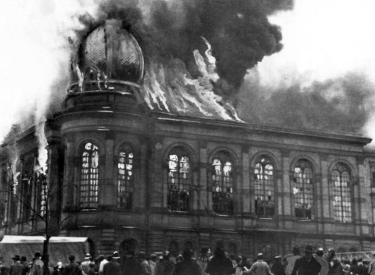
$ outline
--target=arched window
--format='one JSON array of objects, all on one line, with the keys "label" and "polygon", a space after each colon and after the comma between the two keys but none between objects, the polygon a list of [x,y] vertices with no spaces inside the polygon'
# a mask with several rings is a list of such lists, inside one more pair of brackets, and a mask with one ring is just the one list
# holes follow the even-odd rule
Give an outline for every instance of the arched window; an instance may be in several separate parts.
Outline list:
[{"label": "arched window", "polygon": [[294,182],[293,191],[295,202],[295,214],[298,219],[312,220],[312,212],[314,199],[313,196],[313,172],[311,164],[308,161],[301,159],[296,164],[294,168],[294,176],[293,180]]},{"label": "arched window", "polygon": [[228,153],[224,152],[218,152],[214,157],[212,163],[212,209],[216,214],[233,215],[233,183],[232,162],[230,157]]},{"label": "arched window", "polygon": [[258,215],[256,216],[265,218],[274,216],[275,210],[274,182],[274,167],[270,159],[266,156],[261,156],[256,162],[254,172],[255,182],[254,186],[255,204],[255,213]]},{"label": "arched window", "polygon": [[342,222],[347,223],[352,221],[351,196],[350,187],[350,175],[349,170],[344,164],[338,163],[340,164],[336,164],[332,172],[331,176],[333,188],[333,204],[334,216],[335,220]]},{"label": "arched window", "polygon": [[120,149],[118,159],[118,207],[120,207],[128,210],[132,209],[133,194],[134,186],[134,176],[133,172],[134,162],[134,156],[133,149],[128,145],[123,145]]},{"label": "arched window", "polygon": [[190,200],[191,171],[190,170],[190,160],[188,155],[185,149],[181,147],[178,147],[171,150],[169,154],[168,161],[168,210],[173,212],[180,211],[187,212],[190,208],[189,204]]},{"label": "arched window", "polygon": [[97,208],[98,202],[98,189],[99,169],[99,154],[98,147],[94,144],[88,141],[84,146],[83,151],[81,157],[81,167],[80,190],[80,206],[83,208]]}]

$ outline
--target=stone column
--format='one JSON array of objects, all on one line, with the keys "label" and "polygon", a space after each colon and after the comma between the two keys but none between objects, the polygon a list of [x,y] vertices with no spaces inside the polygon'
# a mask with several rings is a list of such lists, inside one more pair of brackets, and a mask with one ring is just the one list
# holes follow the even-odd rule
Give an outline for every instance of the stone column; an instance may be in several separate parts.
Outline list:
[{"label": "stone column", "polygon": [[167,209],[167,184],[162,180],[165,178],[167,169],[165,160],[163,160],[163,140],[161,137],[150,140],[150,144],[151,148],[150,147],[152,157],[148,160],[149,162],[149,166],[150,184],[152,185],[153,195],[152,194],[153,199],[151,203],[151,207],[159,211],[163,211]]},{"label": "stone column", "polygon": [[209,167],[208,163],[207,146],[207,142],[200,142],[199,147],[199,157],[200,169],[199,180],[200,182],[199,187],[200,191],[199,198],[199,210],[205,213],[207,211],[211,210],[212,208],[212,199],[210,195],[208,194],[211,194],[211,187],[208,182],[208,174],[207,167]]},{"label": "stone column", "polygon": [[292,229],[292,220],[294,220],[294,201],[292,195],[292,187],[290,175],[290,150],[281,150],[282,161],[281,168],[282,174],[278,176],[278,174],[276,171],[276,183],[279,188],[280,192],[278,201],[279,201],[278,207],[279,209],[277,214],[284,216],[284,229]]},{"label": "stone column", "polygon": [[117,191],[115,178],[114,173],[114,133],[111,131],[107,133],[105,144],[105,148],[98,152],[100,153],[99,160],[100,164],[99,171],[99,206],[104,208],[111,207],[117,207]]},{"label": "stone column", "polygon": [[328,155],[324,154],[320,154],[321,166],[321,194],[322,194],[320,202],[321,212],[320,214],[322,215],[320,219],[324,227],[323,232],[321,232],[325,234],[333,232],[332,231],[332,229],[331,224],[333,216],[332,215],[332,210],[330,198],[329,178],[328,161]]},{"label": "stone column", "polygon": [[77,204],[77,200],[79,191],[79,181],[77,172],[78,170],[77,166],[78,166],[80,158],[75,156],[74,147],[74,139],[71,137],[66,137],[66,148],[65,165],[65,169],[63,185],[63,206],[73,206]]},{"label": "stone column", "polygon": [[136,162],[134,163],[135,173],[133,206],[134,210],[139,211],[137,210],[141,211],[147,208],[147,204],[149,204],[152,197],[151,187],[147,185],[149,184],[148,180],[147,161],[148,163],[147,154],[148,146],[147,141],[149,140],[144,139],[141,144],[139,151],[141,155],[136,157]]},{"label": "stone column", "polygon": [[367,196],[370,192],[370,186],[365,180],[366,172],[364,163],[365,159],[364,157],[360,157],[362,158],[357,158],[359,175],[359,179],[357,187],[358,197],[358,203],[357,205],[359,214],[356,218],[356,223],[360,224],[360,228],[358,233],[356,234],[360,234],[361,236],[365,235],[369,235],[368,217],[368,213],[371,208],[371,207],[367,200],[366,199]]},{"label": "stone column", "polygon": [[249,214],[254,212],[254,198],[250,193],[250,183],[251,185],[250,177],[250,173],[249,152],[249,147],[247,146],[243,146],[242,151],[242,178],[241,193],[238,193],[241,195],[242,205],[242,214]]}]

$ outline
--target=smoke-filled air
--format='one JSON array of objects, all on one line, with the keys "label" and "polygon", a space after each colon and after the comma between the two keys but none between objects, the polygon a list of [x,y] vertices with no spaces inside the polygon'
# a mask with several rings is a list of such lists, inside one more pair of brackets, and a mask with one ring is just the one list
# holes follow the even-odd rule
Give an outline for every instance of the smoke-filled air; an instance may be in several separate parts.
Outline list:
[{"label": "smoke-filled air", "polygon": [[[188,1],[166,0],[113,0],[101,1],[15,0],[0,4],[0,28],[2,33],[0,74],[3,95],[0,108],[0,139],[4,138],[14,124],[13,130],[24,130],[33,125],[38,125],[53,113],[60,111],[68,87],[72,56],[78,53],[79,45],[92,30],[109,19],[118,19],[124,28],[136,38],[144,54],[145,70],[141,92],[148,107],[153,110],[184,115],[293,128],[363,134],[373,137],[371,122],[375,120],[373,109],[375,90],[375,59],[372,55],[375,36],[371,28],[375,25],[375,20],[371,13],[375,5],[371,0],[364,0],[359,3],[352,0],[226,0],[194,0]],[[40,136],[41,145],[45,142]]]}]

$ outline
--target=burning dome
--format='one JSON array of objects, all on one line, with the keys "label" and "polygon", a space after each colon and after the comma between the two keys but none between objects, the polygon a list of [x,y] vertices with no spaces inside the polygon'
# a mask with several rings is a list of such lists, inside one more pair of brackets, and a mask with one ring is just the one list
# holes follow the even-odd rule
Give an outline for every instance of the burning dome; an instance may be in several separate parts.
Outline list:
[{"label": "burning dome", "polygon": [[[141,81],[144,73],[144,60],[141,48],[132,34],[131,34],[121,26],[121,21],[117,20],[107,20],[104,24],[93,30],[85,39],[80,46],[77,57],[73,57],[72,64],[73,81],[77,81],[80,91],[93,90],[93,88],[87,89],[87,83],[95,84],[96,90],[106,90],[119,83],[132,85],[137,84]],[[76,87],[70,92],[77,91],[77,85],[72,85]],[[115,85],[111,85],[113,82]]]}]

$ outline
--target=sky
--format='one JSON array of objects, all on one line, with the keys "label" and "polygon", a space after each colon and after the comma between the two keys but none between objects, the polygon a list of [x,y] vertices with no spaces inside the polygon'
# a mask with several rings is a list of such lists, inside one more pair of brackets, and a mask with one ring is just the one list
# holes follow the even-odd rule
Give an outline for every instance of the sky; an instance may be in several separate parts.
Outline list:
[{"label": "sky", "polygon": [[[0,40],[0,79],[2,96],[0,102],[0,139],[2,140],[14,123],[32,119],[29,114],[30,110],[36,109],[35,118],[39,121],[44,121],[46,108],[54,99],[50,94],[56,95],[56,88],[60,96],[64,97],[68,83],[64,84],[68,70],[70,51],[67,37],[75,35],[73,31],[82,28],[76,16],[88,12],[94,15],[95,9],[94,1],[59,0],[5,0],[0,2],[0,32],[3,36]],[[375,24],[375,0],[296,0],[292,11],[279,12],[269,17],[271,22],[281,27],[284,47],[280,52],[264,58],[253,70],[257,72],[260,84],[265,87],[290,86],[297,82],[301,83],[307,87],[316,81],[323,81],[347,75],[352,72],[359,72],[364,74],[375,83],[375,32],[373,28]],[[363,134],[375,139],[375,115],[371,115],[363,130]],[[368,99],[368,109],[370,113],[375,99],[375,87],[373,91],[374,96]],[[341,91],[333,90],[328,93],[327,97],[332,95]]]}]

